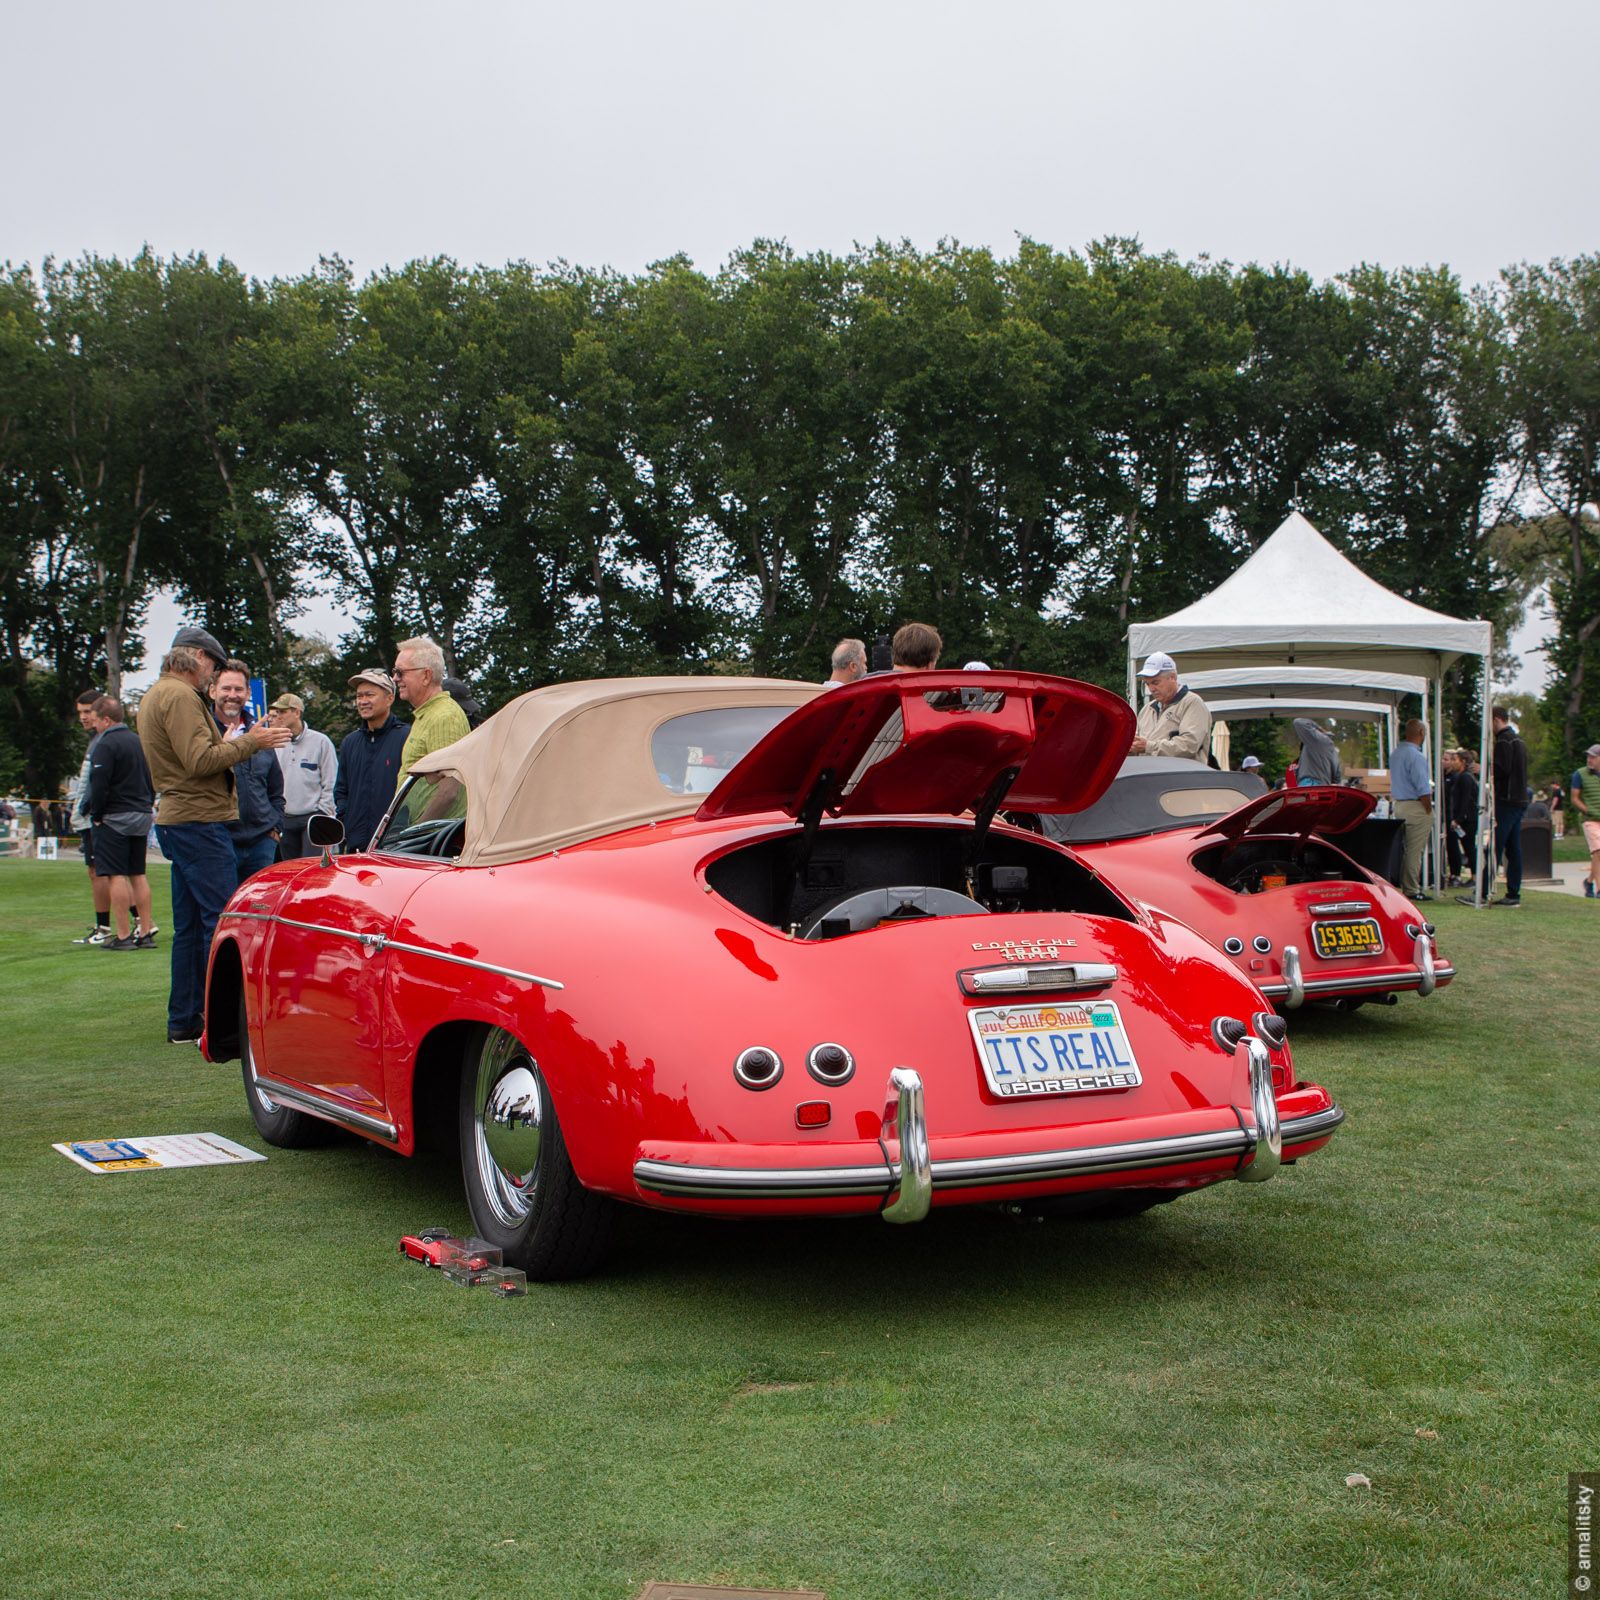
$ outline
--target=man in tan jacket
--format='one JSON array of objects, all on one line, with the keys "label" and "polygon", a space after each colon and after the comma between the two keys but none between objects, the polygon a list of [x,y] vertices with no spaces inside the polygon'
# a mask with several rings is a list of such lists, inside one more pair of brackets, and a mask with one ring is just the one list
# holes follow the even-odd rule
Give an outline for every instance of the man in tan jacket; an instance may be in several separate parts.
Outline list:
[{"label": "man in tan jacket", "polygon": [[1179,683],[1176,665],[1171,656],[1157,651],[1147,658],[1138,675],[1147,685],[1148,699],[1137,715],[1136,734],[1130,746],[1130,755],[1170,756],[1191,759],[1206,765],[1211,725],[1210,711],[1195,693]]},{"label": "man in tan jacket", "polygon": [[257,728],[230,741],[223,738],[204,692],[229,657],[215,638],[201,628],[180,628],[156,681],[138,707],[138,734],[158,797],[157,843],[171,866],[173,928],[167,1038],[171,1044],[199,1040],[203,1023],[205,974],[211,940],[219,914],[238,882],[232,839],[226,824],[238,815],[231,768],[261,749],[274,749],[289,739],[287,728]]}]

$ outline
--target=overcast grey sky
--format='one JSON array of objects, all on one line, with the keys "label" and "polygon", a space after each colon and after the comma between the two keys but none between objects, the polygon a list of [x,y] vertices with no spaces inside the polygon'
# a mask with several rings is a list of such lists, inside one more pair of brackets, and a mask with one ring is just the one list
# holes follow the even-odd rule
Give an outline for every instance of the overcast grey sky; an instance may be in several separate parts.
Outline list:
[{"label": "overcast grey sky", "polygon": [[985,0],[818,0],[781,5],[749,0],[474,0],[277,0],[254,6],[223,0],[80,0],[53,8],[2,0],[10,150],[0,170],[0,259],[201,250],[259,276],[296,275],[337,251],[361,272],[441,253],[466,263],[562,260],[631,272],[679,251],[710,271],[756,237],[784,238],[801,253],[890,237],[928,248],[947,236],[1010,254],[1020,234],[1065,250],[1117,233],[1180,255],[1291,263],[1325,279],[1359,262],[1451,265],[1468,283],[1488,282],[1503,265],[1595,250],[1596,151],[1585,89],[1600,42],[1600,6],[1591,1],[1354,0],[1332,7],[1258,0]]},{"label": "overcast grey sky", "polygon": [[1334,7],[1227,0],[1055,0],[817,0],[783,5],[731,0],[479,0],[451,5],[400,0],[277,0],[258,5],[195,0],[85,1],[49,7],[4,0],[10,152],[0,184],[0,256],[36,262],[47,254],[207,251],[260,276],[303,272],[322,253],[341,252],[361,271],[439,253],[470,263],[558,259],[631,271],[680,250],[710,269],[755,237],[784,237],[802,251],[902,236],[925,248],[947,236],[1009,253],[1020,233],[1065,250],[1114,233],[1183,255],[1293,263],[1325,278],[1365,259],[1391,266],[1446,262],[1475,283],[1509,263],[1594,249],[1595,146],[1581,88],[1600,41],[1600,6],[1578,0],[1348,2]]}]

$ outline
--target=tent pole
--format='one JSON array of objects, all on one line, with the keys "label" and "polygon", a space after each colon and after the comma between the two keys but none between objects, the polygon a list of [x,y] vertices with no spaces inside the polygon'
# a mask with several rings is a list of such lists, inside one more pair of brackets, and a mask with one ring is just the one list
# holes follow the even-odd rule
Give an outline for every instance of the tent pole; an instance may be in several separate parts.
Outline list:
[{"label": "tent pole", "polygon": [[[1491,669],[1492,657],[1492,629],[1491,625],[1483,664],[1481,702],[1479,799],[1477,824],[1478,832],[1478,869],[1475,873],[1473,905],[1481,908],[1489,897],[1485,888],[1486,875],[1494,871],[1494,837],[1496,824],[1493,812],[1493,789],[1491,779],[1491,749],[1490,738],[1492,699]],[[1493,878],[1487,877],[1488,884],[1492,889]]]},{"label": "tent pole", "polygon": [[1438,663],[1438,677],[1434,679],[1434,768],[1431,775],[1434,780],[1434,893],[1442,895],[1445,891],[1445,809],[1441,804],[1440,775],[1445,764],[1445,662]]}]

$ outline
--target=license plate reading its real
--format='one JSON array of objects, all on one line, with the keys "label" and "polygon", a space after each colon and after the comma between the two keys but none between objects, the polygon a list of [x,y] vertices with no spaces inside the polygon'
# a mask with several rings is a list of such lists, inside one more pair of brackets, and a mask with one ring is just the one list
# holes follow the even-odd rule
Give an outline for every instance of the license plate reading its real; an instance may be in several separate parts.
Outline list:
[{"label": "license plate reading its real", "polygon": [[968,1014],[988,1084],[995,1095],[1006,1098],[1126,1089],[1139,1085],[1142,1079],[1116,1005],[1108,1001],[1085,1004],[1034,1004],[976,1009]]},{"label": "license plate reading its real", "polygon": [[1369,919],[1314,923],[1314,943],[1317,954],[1323,958],[1377,954],[1383,951],[1381,932],[1377,920]]}]

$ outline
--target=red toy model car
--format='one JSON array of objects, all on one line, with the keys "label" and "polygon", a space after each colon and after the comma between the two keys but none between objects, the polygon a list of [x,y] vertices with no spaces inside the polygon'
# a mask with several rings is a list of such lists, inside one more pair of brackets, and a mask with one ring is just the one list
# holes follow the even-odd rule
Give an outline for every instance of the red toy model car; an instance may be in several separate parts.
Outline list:
[{"label": "red toy model car", "polygon": [[422,1234],[402,1236],[398,1245],[398,1252],[429,1267],[438,1268],[443,1266],[446,1259],[452,1257],[461,1242],[446,1230],[425,1230]]},{"label": "red toy model car", "polygon": [[1372,1001],[1392,1002],[1401,990],[1426,996],[1452,980],[1456,971],[1435,950],[1435,929],[1400,890],[1341,851],[1338,841],[1366,820],[1376,802],[1353,787],[1321,786],[1270,791],[1250,774],[1216,771],[1192,761],[1162,757],[1132,757],[1095,805],[1071,816],[1040,816],[1040,829],[1148,906],[1159,907],[1199,931],[1285,1011],[1312,1000],[1350,1007]]},{"label": "red toy model car", "polygon": [[836,689],[768,680],[681,678],[563,684],[520,697],[456,745],[420,759],[367,852],[284,862],[248,880],[223,911],[210,957],[206,1057],[240,1060],[251,1115],[269,1142],[296,1146],[330,1121],[409,1155],[423,1133],[454,1127],[475,1231],[536,1279],[578,1275],[597,1263],[615,1200],[726,1217],[870,1213],[909,1223],[942,1206],[986,1204],[1127,1214],[1226,1179],[1258,1180],[1326,1144],[1344,1115],[1320,1086],[1297,1082],[1281,1026],[1250,979],[1175,916],[1143,907],[1105,872],[999,818],[1001,802],[1035,813],[1067,812],[1093,803],[1118,771],[1133,715],[1117,696],[1059,677],[999,671],[879,675]]}]

